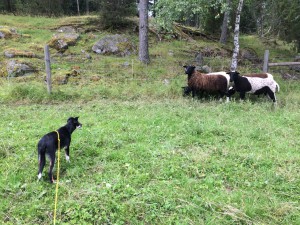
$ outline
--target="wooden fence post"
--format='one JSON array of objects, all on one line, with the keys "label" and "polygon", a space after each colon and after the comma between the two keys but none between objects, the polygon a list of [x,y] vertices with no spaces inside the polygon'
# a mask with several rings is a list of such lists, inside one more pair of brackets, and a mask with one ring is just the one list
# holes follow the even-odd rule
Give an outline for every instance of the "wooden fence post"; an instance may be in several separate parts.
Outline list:
[{"label": "wooden fence post", "polygon": [[44,51],[45,59],[46,75],[47,89],[49,94],[51,94],[52,89],[51,80],[51,66],[50,57],[49,46],[47,45],[45,45]]},{"label": "wooden fence post", "polygon": [[266,72],[264,73],[268,72],[268,68],[269,54],[269,50],[265,50],[264,57],[263,72]]}]

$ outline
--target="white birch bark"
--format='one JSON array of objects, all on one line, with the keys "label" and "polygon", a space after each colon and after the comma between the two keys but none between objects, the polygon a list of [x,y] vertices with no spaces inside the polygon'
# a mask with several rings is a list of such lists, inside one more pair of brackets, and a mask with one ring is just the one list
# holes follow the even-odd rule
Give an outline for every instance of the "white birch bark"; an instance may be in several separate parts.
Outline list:
[{"label": "white birch bark", "polygon": [[234,35],[234,47],[233,54],[232,58],[231,67],[230,66],[231,71],[236,71],[237,67],[238,56],[239,50],[239,34],[240,16],[243,4],[243,0],[239,0],[238,9],[237,7],[236,16],[235,24]]}]

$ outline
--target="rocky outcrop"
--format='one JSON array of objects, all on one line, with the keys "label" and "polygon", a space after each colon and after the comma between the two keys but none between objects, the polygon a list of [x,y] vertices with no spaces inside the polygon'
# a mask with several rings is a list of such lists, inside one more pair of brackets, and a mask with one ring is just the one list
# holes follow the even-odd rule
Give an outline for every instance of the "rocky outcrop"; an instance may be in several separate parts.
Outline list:
[{"label": "rocky outcrop", "polygon": [[0,26],[0,39],[7,39],[12,38],[18,36],[16,29],[5,26]]},{"label": "rocky outcrop", "polygon": [[7,60],[6,66],[7,76],[10,77],[17,77],[27,75],[28,73],[32,73],[36,71],[32,66],[24,62],[20,62],[16,60],[9,60],[8,62]]},{"label": "rocky outcrop", "polygon": [[6,58],[22,57],[29,58],[33,58],[37,57],[36,54],[31,51],[26,51],[14,49],[9,49],[4,51],[4,54]]},{"label": "rocky outcrop", "polygon": [[53,48],[60,52],[64,52],[67,50],[69,46],[75,46],[80,36],[73,27],[65,26],[66,27],[62,27],[57,30],[57,33],[54,34],[52,38],[48,43],[49,47]]},{"label": "rocky outcrop", "polygon": [[240,53],[240,62],[243,63],[247,60],[248,61],[252,62],[253,63],[261,63],[262,60],[260,59],[254,49],[248,48],[243,48],[245,49],[241,49],[239,55]]},{"label": "rocky outcrop", "polygon": [[126,37],[123,35],[116,34],[118,35],[110,35],[106,36],[98,41],[92,48],[93,51],[98,54],[108,55],[127,56],[128,56],[136,52],[136,48],[132,42]]}]

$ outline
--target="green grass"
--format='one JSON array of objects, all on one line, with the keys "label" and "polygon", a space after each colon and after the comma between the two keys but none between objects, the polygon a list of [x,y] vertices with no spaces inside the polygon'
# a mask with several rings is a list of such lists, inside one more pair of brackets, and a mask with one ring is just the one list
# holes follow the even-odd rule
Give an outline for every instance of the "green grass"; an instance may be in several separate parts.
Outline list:
[{"label": "green grass", "polygon": [[203,102],[188,100],[165,100],[159,101],[124,101],[100,100],[87,103],[68,104],[6,106],[2,113],[1,140],[1,202],[0,206],[1,218],[9,224],[48,224],[52,222],[55,187],[48,182],[45,170],[42,181],[37,182],[37,164],[36,143],[42,135],[59,127],[70,115],[79,116],[83,126],[82,130],[75,131],[71,148],[71,164],[66,164],[62,153],[61,162],[61,184],[59,189],[58,220],[61,224],[142,224],[233,224],[298,224],[300,220],[299,213],[299,164],[298,141],[299,131],[298,122],[300,114],[298,110],[291,111],[290,107],[272,108],[269,103],[254,104],[250,102],[225,104],[214,102]]},{"label": "green grass", "polygon": [[[1,124],[0,135],[0,224],[51,224],[53,220],[55,186],[48,183],[47,177],[48,161],[41,181],[37,182],[37,142],[45,134],[62,126],[70,116],[78,116],[83,128],[74,132],[70,151],[71,163],[67,164],[62,153],[57,219],[58,224],[252,224],[300,224],[299,201],[300,192],[299,175],[299,119],[300,93],[299,82],[282,80],[279,73],[272,73],[280,86],[277,108],[267,98],[247,97],[248,101],[240,102],[236,97],[228,105],[215,100],[182,98],[181,87],[186,85],[186,78],[181,65],[193,63],[196,51],[207,46],[213,49],[223,47],[217,43],[200,40],[194,42],[178,41],[157,42],[154,38],[150,40],[150,52],[151,64],[145,66],[139,62],[136,55],[123,58],[111,56],[100,56],[91,52],[91,46],[100,37],[109,32],[95,31],[82,34],[77,45],[69,48],[63,56],[58,55],[52,50],[53,93],[48,95],[44,81],[44,59],[18,59],[31,61],[39,71],[25,77],[11,78],[1,77],[0,82]],[[10,48],[29,49],[43,56],[43,47],[50,39],[54,29],[60,24],[78,24],[82,27],[93,26],[86,17],[75,17],[54,19],[4,16],[0,16],[0,24],[14,26],[19,31],[31,37],[0,41],[0,51]],[[252,47],[260,56],[268,46],[253,36],[241,36],[241,48]],[[229,66],[230,58],[216,57],[204,59],[215,70],[223,70]],[[272,57],[294,55],[286,45],[279,45],[272,50]],[[59,81],[75,67],[80,67],[80,76],[70,78],[67,85],[60,85]],[[257,71],[250,64],[238,67],[242,71]],[[84,59],[82,50],[93,55],[91,60]],[[137,35],[128,30],[126,35],[132,35],[132,40],[137,44]],[[6,60],[2,54],[1,59]]]}]

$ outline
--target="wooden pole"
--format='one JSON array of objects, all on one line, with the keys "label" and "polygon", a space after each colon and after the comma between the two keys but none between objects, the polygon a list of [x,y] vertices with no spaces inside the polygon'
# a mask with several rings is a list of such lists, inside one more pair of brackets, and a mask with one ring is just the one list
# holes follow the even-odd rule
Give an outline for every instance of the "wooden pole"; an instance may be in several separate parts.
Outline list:
[{"label": "wooden pole", "polygon": [[51,66],[50,57],[49,46],[47,45],[45,45],[44,52],[45,56],[45,60],[46,74],[47,89],[49,94],[51,94],[52,89],[51,80]]},{"label": "wooden pole", "polygon": [[280,62],[278,63],[268,63],[268,66],[289,66],[296,65],[300,65],[300,62]]},{"label": "wooden pole", "polygon": [[268,66],[269,54],[269,50],[265,50],[264,57],[263,72],[266,72],[264,73],[268,72]]}]

